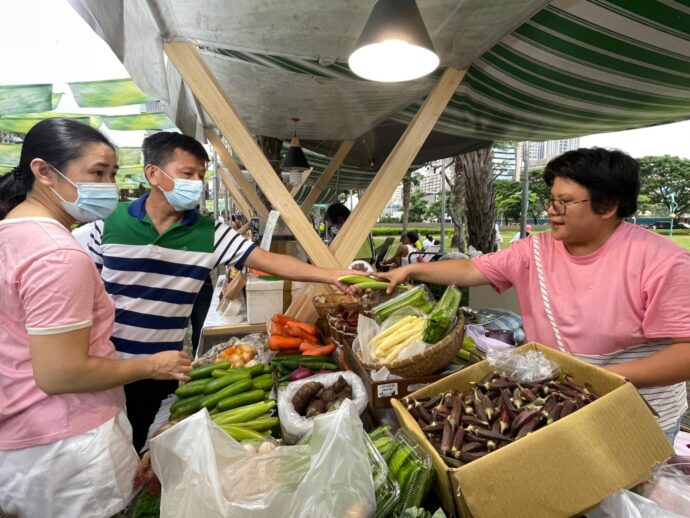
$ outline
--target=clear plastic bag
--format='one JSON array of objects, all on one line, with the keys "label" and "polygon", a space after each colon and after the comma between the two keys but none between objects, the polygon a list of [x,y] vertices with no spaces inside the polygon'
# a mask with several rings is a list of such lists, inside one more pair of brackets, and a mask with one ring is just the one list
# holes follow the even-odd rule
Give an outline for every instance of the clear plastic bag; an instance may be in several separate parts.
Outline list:
[{"label": "clear plastic bag", "polygon": [[383,322],[396,311],[404,307],[414,307],[418,308],[426,313],[430,312],[433,306],[434,299],[427,287],[422,284],[403,292],[388,300],[372,308],[372,312],[378,322]]},{"label": "clear plastic bag", "polygon": [[[299,381],[292,382],[278,391],[278,409],[283,437],[287,443],[292,444],[296,443],[312,432],[316,417],[307,418],[299,414],[295,409],[292,400],[298,390],[307,383],[314,382],[319,382],[326,388],[332,386],[341,375],[350,386],[352,391],[352,401],[359,415],[365,410],[368,402],[367,391],[360,377],[350,371],[343,371],[334,373],[314,375]],[[323,413],[324,418],[338,414],[339,410]]]},{"label": "clear plastic bag", "polygon": [[677,459],[682,459],[686,462],[667,463],[654,470],[651,481],[645,484],[643,491],[644,496],[657,504],[665,510],[677,513],[681,516],[690,517],[690,458],[686,457],[677,457]]},{"label": "clear plastic bag", "polygon": [[225,342],[215,345],[201,357],[194,361],[192,366],[196,368],[211,364],[220,360],[219,355],[224,351],[235,346],[247,346],[251,347],[256,351],[253,360],[259,363],[268,363],[273,354],[267,347],[267,342],[268,338],[266,333],[253,333],[242,337],[234,336],[229,339]]},{"label": "clear plastic bag", "polygon": [[315,418],[313,433],[308,444],[293,446],[279,446],[269,453],[258,455],[249,452],[210,420],[207,410],[196,413],[152,440],[152,466],[162,484],[160,517],[198,516],[222,518],[323,517],[373,516],[375,509],[374,489],[369,462],[363,436],[363,429],[355,406],[346,400],[338,412],[326,419],[322,416]]},{"label": "clear plastic bag", "polygon": [[537,382],[552,378],[559,374],[560,368],[557,364],[551,361],[542,353],[533,350],[523,351],[511,348],[506,349],[492,348],[487,351],[486,356],[488,363],[498,372],[520,382],[529,383]]},{"label": "clear plastic bag", "polygon": [[588,518],[681,518],[689,515],[677,514],[662,508],[654,502],[644,497],[627,490],[619,490],[604,500],[597,509],[587,514]]},{"label": "clear plastic bag", "polygon": [[512,347],[511,345],[493,338],[486,336],[486,329],[484,326],[476,324],[465,325],[465,335],[473,339],[476,344],[478,349],[486,354],[491,349],[507,350]]}]

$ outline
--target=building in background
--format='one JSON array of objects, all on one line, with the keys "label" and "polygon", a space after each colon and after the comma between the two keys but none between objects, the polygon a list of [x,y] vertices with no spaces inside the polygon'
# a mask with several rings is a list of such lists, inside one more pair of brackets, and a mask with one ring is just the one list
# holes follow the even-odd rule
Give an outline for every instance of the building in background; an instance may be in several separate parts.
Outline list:
[{"label": "building in background", "polygon": [[575,138],[555,140],[539,142],[528,142],[526,146],[530,169],[544,167],[551,159],[568,151],[579,148],[580,144],[580,137]]}]

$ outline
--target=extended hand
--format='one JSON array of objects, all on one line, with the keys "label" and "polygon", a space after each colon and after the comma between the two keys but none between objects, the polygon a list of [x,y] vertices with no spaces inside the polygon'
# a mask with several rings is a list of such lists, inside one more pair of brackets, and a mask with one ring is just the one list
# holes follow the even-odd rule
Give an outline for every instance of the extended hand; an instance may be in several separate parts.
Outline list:
[{"label": "extended hand", "polygon": [[396,268],[387,272],[380,272],[375,275],[378,277],[380,277],[389,281],[389,286],[386,291],[389,294],[391,294],[397,285],[408,281],[411,279],[411,270],[410,265],[400,267]]},{"label": "extended hand", "polygon": [[165,380],[175,379],[181,381],[188,381],[189,377],[184,374],[192,370],[191,362],[187,353],[180,351],[164,351],[151,356],[154,371],[151,377],[152,379]]}]

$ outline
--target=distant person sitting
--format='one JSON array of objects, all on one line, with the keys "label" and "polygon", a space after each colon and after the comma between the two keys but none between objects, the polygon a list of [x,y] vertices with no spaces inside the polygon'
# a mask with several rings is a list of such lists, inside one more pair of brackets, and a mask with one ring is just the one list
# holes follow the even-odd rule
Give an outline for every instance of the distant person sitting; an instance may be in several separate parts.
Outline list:
[{"label": "distant person sitting", "polygon": [[[520,231],[518,231],[511,240],[510,242],[511,244],[520,240],[522,236],[520,235]],[[525,227],[526,232],[524,237],[526,237],[530,235],[532,228],[530,224],[527,224]]]},{"label": "distant person sitting", "polygon": [[425,250],[430,246],[433,246],[434,244],[433,236],[431,234],[427,234],[425,239],[422,244],[422,249]]},{"label": "distant person sitting", "polygon": [[[326,210],[324,219],[326,224],[326,237],[329,242],[333,240],[345,223],[350,214],[350,210],[342,203],[336,203],[328,206]],[[374,248],[371,233],[369,233],[365,239],[364,242],[353,259],[361,259],[371,263],[374,258]]]},{"label": "distant person sitting", "polygon": [[418,234],[415,232],[408,232],[401,235],[400,239],[401,243],[393,256],[387,259],[382,262],[383,265],[393,264],[397,267],[404,265],[409,264],[410,260],[410,255],[418,250],[414,247],[414,243],[418,240]]}]

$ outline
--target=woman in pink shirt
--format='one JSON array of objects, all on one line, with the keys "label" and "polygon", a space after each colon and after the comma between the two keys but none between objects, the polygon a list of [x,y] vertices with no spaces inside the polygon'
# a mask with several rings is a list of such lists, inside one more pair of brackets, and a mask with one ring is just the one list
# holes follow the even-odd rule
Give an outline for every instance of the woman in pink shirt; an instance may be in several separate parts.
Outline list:
[{"label": "woman in pink shirt", "polygon": [[131,444],[131,428],[124,412],[123,384],[145,378],[186,380],[190,362],[185,353],[170,351],[135,359],[118,360],[110,340],[115,311],[93,262],[69,233],[73,223],[105,218],[115,207],[119,196],[114,182],[117,166],[115,149],[96,129],[72,120],[55,118],[39,122],[25,136],[19,165],[0,179],[0,374],[0,509],[21,516],[67,516],[92,517],[111,516],[126,506],[132,495],[132,480],[139,459]]},{"label": "woman in pink shirt", "polygon": [[551,232],[532,235],[515,243],[505,250],[468,260],[453,260],[406,266],[383,275],[394,285],[411,278],[426,282],[464,286],[492,285],[499,292],[515,286],[527,338],[572,354],[622,375],[631,381],[659,415],[658,422],[671,440],[679,430],[681,417],[687,409],[685,381],[690,379],[690,254],[666,238],[622,220],[636,213],[640,184],[638,163],[622,152],[594,148],[571,151],[550,161],[543,176],[551,189],[552,198],[548,207]]}]

